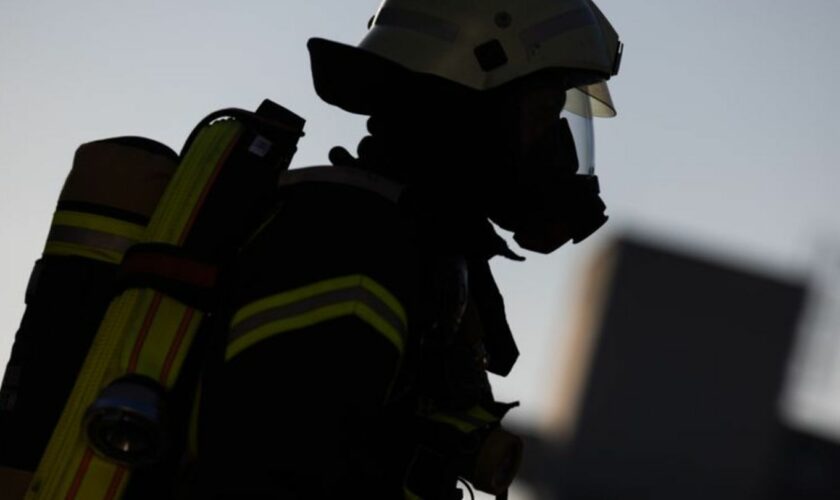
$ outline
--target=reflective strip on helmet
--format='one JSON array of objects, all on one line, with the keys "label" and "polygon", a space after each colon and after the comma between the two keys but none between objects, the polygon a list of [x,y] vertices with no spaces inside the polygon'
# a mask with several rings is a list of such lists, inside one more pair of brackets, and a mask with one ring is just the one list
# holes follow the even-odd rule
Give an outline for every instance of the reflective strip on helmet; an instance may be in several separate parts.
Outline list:
[{"label": "reflective strip on helmet", "polygon": [[81,212],[63,211],[57,211],[54,217],[44,254],[49,255],[78,256],[118,264],[122,259],[123,255],[128,248],[139,241],[143,237],[144,226],[109,217]]},{"label": "reflective strip on helmet", "polygon": [[519,36],[523,43],[527,47],[532,47],[572,30],[598,23],[589,7],[585,7],[567,12],[551,18],[523,30]]},{"label": "reflective strip on helmet", "polygon": [[395,346],[401,355],[404,349],[407,321],[405,310],[399,301],[386,289],[371,278],[361,275],[354,275],[320,282],[287,292],[265,298],[245,306],[236,313],[231,323],[231,330],[226,355],[227,361],[252,345],[278,334],[299,329],[344,316],[355,316],[369,324]]},{"label": "reflective strip on helmet", "polygon": [[476,406],[463,413],[435,413],[427,417],[431,420],[449,425],[466,434],[495,423],[499,422],[499,418],[480,406]]},{"label": "reflective strip on helmet", "polygon": [[377,15],[373,25],[389,26],[413,31],[440,39],[451,43],[456,41],[460,30],[459,26],[440,18],[427,14],[414,11],[391,7],[387,7],[381,9]]}]

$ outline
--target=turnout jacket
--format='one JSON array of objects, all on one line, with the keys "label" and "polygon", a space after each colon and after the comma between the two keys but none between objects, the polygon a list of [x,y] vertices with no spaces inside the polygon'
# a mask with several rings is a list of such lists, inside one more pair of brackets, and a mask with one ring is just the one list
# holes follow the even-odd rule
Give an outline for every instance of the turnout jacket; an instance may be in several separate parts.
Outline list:
[{"label": "turnout jacket", "polygon": [[[198,460],[198,498],[242,498],[451,498],[462,457],[450,459],[460,436],[496,424],[509,406],[494,401],[485,370],[506,374],[517,355],[487,262],[492,255],[510,252],[486,220],[454,217],[441,202],[372,173],[352,167],[314,167],[288,172],[281,177],[278,208],[241,251],[229,279],[229,291],[221,311],[213,320],[217,332],[200,393],[194,438]],[[418,456],[431,448],[432,460]]]}]

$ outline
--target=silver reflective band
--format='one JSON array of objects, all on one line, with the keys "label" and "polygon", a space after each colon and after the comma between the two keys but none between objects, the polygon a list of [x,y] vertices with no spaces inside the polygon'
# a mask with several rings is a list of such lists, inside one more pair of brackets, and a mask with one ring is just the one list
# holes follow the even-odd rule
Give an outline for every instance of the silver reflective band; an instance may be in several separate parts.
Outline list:
[{"label": "silver reflective band", "polygon": [[413,11],[389,7],[380,10],[374,22],[374,26],[379,25],[400,28],[416,32],[437,38],[450,43],[455,42],[458,36],[459,31],[459,27],[455,24],[430,15]]},{"label": "silver reflective band", "polygon": [[100,231],[69,226],[55,225],[51,229],[48,236],[48,242],[55,242],[76,244],[101,249],[110,250],[123,253],[138,241],[131,239]]},{"label": "silver reflective band", "polygon": [[400,317],[395,314],[388,305],[384,303],[373,293],[362,287],[354,287],[332,291],[266,310],[244,319],[234,327],[230,333],[229,342],[232,342],[264,325],[278,321],[299,316],[323,307],[350,302],[362,303],[372,309],[380,318],[386,322],[405,339],[405,325]]},{"label": "silver reflective band", "polygon": [[519,36],[526,48],[530,48],[540,44],[550,39],[569,31],[591,25],[596,24],[597,20],[588,8],[579,8],[554,17],[525,29],[521,32]]},{"label": "silver reflective band", "polygon": [[355,168],[335,166],[320,166],[287,171],[278,178],[278,187],[284,187],[309,182],[319,182],[341,184],[350,186],[376,193],[394,203],[398,202],[404,189],[403,185],[389,180],[372,173]]}]

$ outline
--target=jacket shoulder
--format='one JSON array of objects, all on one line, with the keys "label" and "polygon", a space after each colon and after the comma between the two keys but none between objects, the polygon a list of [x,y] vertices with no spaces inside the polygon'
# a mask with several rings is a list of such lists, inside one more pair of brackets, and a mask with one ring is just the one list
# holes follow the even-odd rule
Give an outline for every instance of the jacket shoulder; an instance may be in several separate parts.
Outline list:
[{"label": "jacket shoulder", "polygon": [[256,296],[279,289],[289,289],[343,276],[365,275],[398,292],[406,287],[416,260],[414,243],[407,229],[408,224],[398,205],[402,185],[371,173],[346,167],[311,167],[287,172],[279,180],[281,202],[275,215],[240,253],[237,274],[238,279],[248,282],[248,290]]}]

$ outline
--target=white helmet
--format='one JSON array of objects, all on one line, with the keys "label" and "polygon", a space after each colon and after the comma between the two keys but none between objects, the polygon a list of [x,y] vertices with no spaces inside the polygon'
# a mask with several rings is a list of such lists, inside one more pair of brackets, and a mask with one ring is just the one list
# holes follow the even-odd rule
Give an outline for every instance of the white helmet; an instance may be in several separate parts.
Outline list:
[{"label": "white helmet", "polygon": [[591,116],[614,116],[615,112],[605,80],[618,73],[622,50],[617,33],[592,0],[384,0],[371,22],[369,31],[357,48],[315,38],[309,42],[316,90],[324,100],[352,112],[369,114],[374,100],[385,91],[394,92],[394,77],[403,71],[434,76],[477,90],[489,90],[540,71],[554,69],[577,75],[567,101],[567,110]]}]

